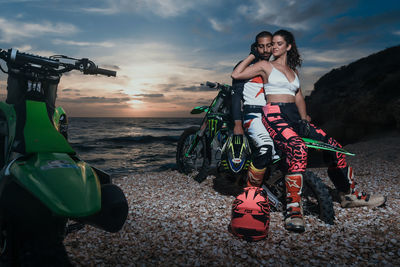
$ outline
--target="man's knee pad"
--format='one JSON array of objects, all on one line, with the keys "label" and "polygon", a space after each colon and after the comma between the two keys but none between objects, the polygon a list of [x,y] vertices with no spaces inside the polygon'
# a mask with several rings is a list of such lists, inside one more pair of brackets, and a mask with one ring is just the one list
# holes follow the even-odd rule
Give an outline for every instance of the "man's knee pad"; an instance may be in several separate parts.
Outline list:
[{"label": "man's knee pad", "polygon": [[272,156],[272,146],[266,145],[263,146],[255,148],[257,149],[253,152],[252,157],[252,163],[255,168],[260,169],[265,168],[270,161]]}]

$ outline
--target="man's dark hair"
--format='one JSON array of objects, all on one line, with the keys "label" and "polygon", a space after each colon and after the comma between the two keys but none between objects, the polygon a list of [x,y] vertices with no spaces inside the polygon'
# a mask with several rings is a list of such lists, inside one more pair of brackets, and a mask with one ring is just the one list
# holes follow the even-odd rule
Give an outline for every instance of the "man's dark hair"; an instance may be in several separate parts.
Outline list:
[{"label": "man's dark hair", "polygon": [[272,39],[272,33],[271,33],[267,31],[263,31],[259,33],[258,33],[255,38],[255,42],[258,43],[258,39],[264,37],[271,37]]}]

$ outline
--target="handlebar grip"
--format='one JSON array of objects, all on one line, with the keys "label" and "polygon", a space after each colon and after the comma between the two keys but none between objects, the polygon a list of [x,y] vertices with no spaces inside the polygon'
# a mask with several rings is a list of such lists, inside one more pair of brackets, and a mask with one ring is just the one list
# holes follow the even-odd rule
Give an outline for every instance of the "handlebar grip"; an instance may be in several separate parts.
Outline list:
[{"label": "handlebar grip", "polygon": [[9,51],[11,61],[13,61],[17,63],[21,62],[25,62],[40,65],[44,65],[52,67],[57,68],[60,66],[60,62],[57,60],[52,59],[44,57],[34,55],[25,53],[21,53],[14,49],[11,49],[11,51]]},{"label": "handlebar grip", "polygon": [[216,88],[217,87],[217,83],[215,83],[207,81],[206,83],[206,87],[207,86],[211,88]]},{"label": "handlebar grip", "polygon": [[116,77],[116,71],[109,70],[100,68],[96,68],[95,73],[96,71],[96,75],[97,74],[108,76],[111,76]]}]

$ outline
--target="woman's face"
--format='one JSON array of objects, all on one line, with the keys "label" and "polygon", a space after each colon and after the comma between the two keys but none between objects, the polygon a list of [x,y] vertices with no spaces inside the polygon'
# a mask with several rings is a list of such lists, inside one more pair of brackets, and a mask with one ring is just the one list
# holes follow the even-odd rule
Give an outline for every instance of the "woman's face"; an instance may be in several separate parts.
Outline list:
[{"label": "woman's face", "polygon": [[276,58],[281,56],[291,49],[291,45],[288,45],[284,38],[282,36],[278,35],[277,35],[273,37],[272,43],[273,47],[272,49],[272,53],[274,56]]}]

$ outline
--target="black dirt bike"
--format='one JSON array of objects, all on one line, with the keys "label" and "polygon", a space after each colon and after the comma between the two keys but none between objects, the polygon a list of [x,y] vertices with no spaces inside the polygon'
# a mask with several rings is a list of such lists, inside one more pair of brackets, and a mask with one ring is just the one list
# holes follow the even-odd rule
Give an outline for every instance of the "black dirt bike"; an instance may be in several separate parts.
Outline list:
[{"label": "black dirt bike", "polygon": [[[203,181],[208,174],[215,173],[214,189],[222,194],[231,195],[238,195],[246,184],[247,174],[247,168],[250,162],[250,153],[243,159],[231,159],[226,156],[227,148],[227,140],[232,136],[234,124],[230,115],[230,106],[231,86],[207,82],[208,86],[219,89],[218,95],[209,107],[203,106],[194,108],[190,113],[195,114],[207,112],[200,127],[192,127],[185,129],[178,142],[176,158],[179,171],[186,174],[195,172],[194,179],[199,182]],[[307,170],[304,176],[304,185],[302,194],[304,215],[316,215],[327,224],[334,224],[334,213],[332,199],[329,189],[317,175]],[[287,164],[284,156],[278,150],[267,170],[263,182],[262,187],[267,193],[271,202],[273,211],[284,211],[286,206],[286,190],[284,180],[287,169]],[[348,155],[355,155],[345,150],[316,140],[303,138],[309,150],[307,169],[327,166],[330,153],[342,153]]]}]

